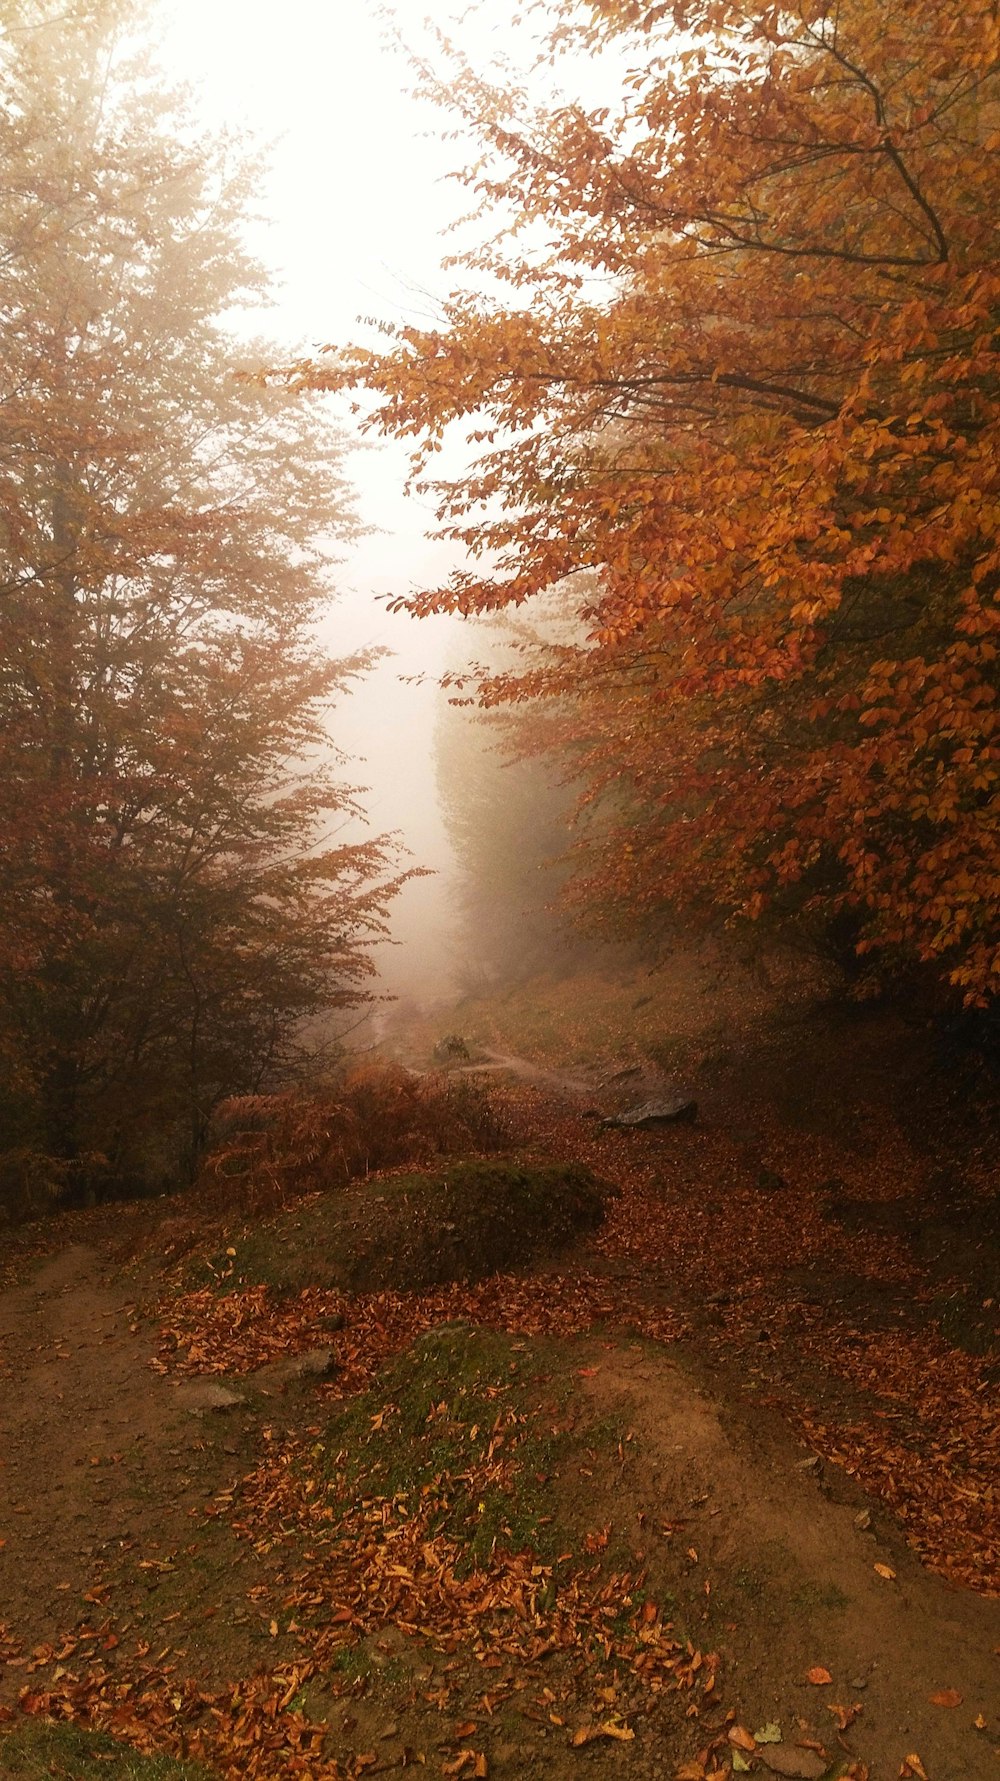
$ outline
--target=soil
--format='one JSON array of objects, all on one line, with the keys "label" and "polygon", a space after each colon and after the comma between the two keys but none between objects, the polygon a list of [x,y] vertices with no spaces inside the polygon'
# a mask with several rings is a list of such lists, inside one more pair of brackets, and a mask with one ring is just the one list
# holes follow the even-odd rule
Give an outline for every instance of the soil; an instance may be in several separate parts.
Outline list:
[{"label": "soil", "polygon": [[[0,1518],[0,1599],[3,1625],[22,1655],[0,1666],[0,1703],[14,1700],[31,1671],[22,1654],[81,1638],[98,1649],[100,1630],[114,1609],[117,1630],[141,1639],[160,1624],[177,1552],[184,1550],[193,1571],[207,1540],[192,1522],[246,1466],[259,1436],[260,1408],[241,1404],[227,1415],[202,1409],[190,1382],[156,1376],[149,1367],[153,1331],[135,1302],[135,1281],[123,1280],[116,1259],[121,1234],[121,1215],[102,1239],[70,1246],[38,1265],[24,1285],[0,1293]],[[230,1619],[219,1665],[213,1659],[210,1623],[234,1592],[245,1607],[244,1553],[234,1543],[218,1573],[236,1583],[204,1592],[190,1588],[185,1633],[207,1651],[209,1674],[221,1674],[254,1652]]]},{"label": "soil", "polygon": [[[757,1773],[775,1748],[787,1774],[812,1775],[810,1743],[866,1764],[872,1781],[925,1772],[931,1781],[1000,1779],[1000,1599],[931,1572],[913,1548],[921,1543],[864,1471],[816,1454],[803,1404],[830,1430],[885,1407],[878,1380],[828,1367],[815,1332],[828,1326],[897,1342],[959,1278],[981,1292],[994,1266],[993,1240],[960,1195],[937,1200],[933,1218],[913,1216],[922,1194],[871,1192],[883,1153],[877,1128],[827,1090],[805,1099],[793,1071],[786,1087],[799,1113],[764,1111],[762,1080],[740,1058],[721,1062],[697,1087],[707,1112],[700,1127],[664,1134],[601,1134],[578,1113],[597,1098],[603,1110],[656,1093],[655,1069],[610,1080],[606,1070],[551,1072],[521,1060],[514,1074],[549,1091],[555,1130],[572,1096],[580,1153],[603,1176],[637,1171],[645,1183],[638,1235],[625,1216],[546,1277],[557,1296],[575,1266],[614,1281],[621,1302],[685,1320],[688,1337],[663,1344],[614,1328],[569,1339],[563,1369],[591,1414],[635,1435],[635,1463],[613,1492],[576,1480],[576,1503],[645,1547],[660,1541],[653,1567],[692,1641],[721,1654],[724,1703],[750,1732],[777,1724],[781,1745],[761,1743],[751,1762]],[[208,1688],[288,1662],[299,1646],[278,1610],[290,1587],[296,1555],[240,1537],[229,1516],[234,1496],[272,1439],[311,1440],[329,1409],[330,1388],[321,1381],[233,1371],[208,1381],[154,1368],[158,1326],[145,1307],[162,1284],[150,1256],[160,1216],[148,1208],[59,1221],[54,1246],[0,1294],[0,1706],[96,1653],[111,1674],[149,1648]],[[328,1721],[335,1751],[375,1747],[387,1769],[426,1749],[436,1773],[458,1746],[441,1739],[443,1714],[482,1721],[483,1676],[475,1664],[389,1626],[352,1646],[354,1671],[309,1686],[308,1710]],[[499,1712],[483,1734],[493,1775],[672,1777],[701,1735],[659,1704],[630,1743],[599,1739],[577,1750],[545,1707],[543,1674],[526,1712]],[[901,1245],[895,1276],[789,1252],[782,1274],[789,1315],[761,1331],[763,1264],[753,1251],[753,1219],[786,1220],[793,1157],[797,1198],[808,1202],[820,1175],[830,1220],[850,1243]],[[750,1237],[736,1261],[721,1239],[723,1200],[746,1209]],[[121,1270],[131,1220],[147,1257],[145,1276]],[[994,1325],[974,1324],[960,1333],[991,1364]],[[572,1684],[570,1672],[553,1667],[553,1700]],[[684,1244],[667,1239],[685,1217]],[[818,1665],[831,1681],[808,1682]]]},{"label": "soil", "polygon": [[[644,1475],[633,1487],[665,1504],[683,1505],[683,1542],[694,1553],[688,1579],[710,1587],[702,1617],[722,1646],[729,1685],[747,1726],[778,1722],[790,1742],[805,1733],[830,1744],[830,1703],[861,1707],[844,1747],[864,1755],[876,1776],[895,1775],[901,1756],[916,1750],[935,1781],[1000,1773],[1000,1754],[973,1726],[979,1713],[995,1728],[1000,1697],[1000,1606],[930,1575],[905,1545],[894,1525],[841,1469],[815,1462],[772,1412],[748,1409],[736,1378],[711,1374],[711,1393],[697,1388],[686,1365],[643,1349],[614,1346],[584,1387],[602,1407],[628,1402]],[[953,1688],[962,1696],[962,1711],[930,1707],[931,1695]],[[833,1678],[825,1687],[806,1684],[806,1672],[818,1664]],[[874,1570],[878,1561],[895,1573],[891,1580]],[[871,1518],[870,1527],[859,1529],[858,1516]]]}]

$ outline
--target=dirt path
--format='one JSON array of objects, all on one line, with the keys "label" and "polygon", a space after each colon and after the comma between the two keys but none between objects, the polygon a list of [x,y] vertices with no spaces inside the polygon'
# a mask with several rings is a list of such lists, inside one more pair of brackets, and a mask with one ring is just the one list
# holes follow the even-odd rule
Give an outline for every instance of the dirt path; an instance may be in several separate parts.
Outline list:
[{"label": "dirt path", "polygon": [[[928,1573],[906,1547],[897,1528],[840,1469],[816,1463],[776,1417],[728,1406],[696,1388],[685,1365],[647,1348],[623,1350],[615,1346],[586,1381],[586,1391],[604,1409],[619,1407],[624,1397],[638,1441],[642,1477],[638,1489],[663,1504],[678,1551],[678,1588],[688,1596],[707,1589],[702,1622],[723,1653],[728,1695],[751,1729],[775,1721],[789,1746],[810,1735],[833,1747],[834,1705],[858,1710],[843,1746],[869,1763],[874,1777],[895,1776],[903,1756],[916,1751],[934,1781],[965,1781],[1000,1773],[1000,1754],[995,1747],[1000,1685],[1000,1604],[950,1586]],[[830,1673],[829,1685],[808,1685],[805,1673],[815,1665]],[[953,1708],[932,1705],[932,1696],[955,1690],[962,1703]],[[978,1716],[993,1733],[988,1739],[974,1724]]]},{"label": "dirt path", "polygon": [[[580,1154],[624,1189],[596,1243],[569,1260],[560,1290],[572,1292],[575,1265],[613,1280],[621,1307],[662,1306],[692,1337],[675,1346],[631,1340],[621,1326],[572,1337],[563,1372],[596,1414],[635,1430],[637,1461],[627,1489],[601,1509],[623,1539],[660,1529],[676,1618],[700,1650],[721,1652],[725,1704],[751,1732],[777,1726],[781,1737],[753,1753],[753,1771],[815,1781],[828,1772],[809,1745],[838,1749],[868,1765],[872,1781],[896,1781],[913,1752],[930,1781],[1000,1781],[1000,1605],[925,1570],[890,1509],[839,1465],[812,1454],[790,1407],[819,1390],[831,1430],[844,1427],[843,1391],[852,1417],[888,1417],[898,1470],[936,1462],[938,1401],[910,1397],[909,1302],[924,1290],[899,1235],[838,1238],[807,1175],[803,1140],[740,1139],[719,1120],[655,1135],[602,1133],[580,1116],[581,1100],[608,1108],[656,1091],[656,1081],[636,1073],[559,1072],[496,1053],[487,1067],[520,1080],[538,1113],[540,1143]],[[240,1399],[225,1416],[203,1413],[205,1382],[150,1369],[157,1334],[132,1302],[136,1290],[113,1264],[114,1234],[80,1223],[87,1242],[71,1242],[0,1296],[0,1704],[59,1661],[63,1647],[125,1673],[152,1648],[203,1686],[272,1669],[302,1649],[284,1615],[291,1559],[261,1554],[228,1520],[234,1493],[275,1443],[316,1437],[331,1406],[314,1383],[286,1398],[261,1376],[236,1382]],[[633,1775],[670,1781],[648,1726],[631,1750],[602,1745],[574,1751],[540,1695],[540,1746],[498,1740],[491,1775]],[[984,1502],[969,1427],[993,1414],[974,1358],[966,1356],[963,1445],[948,1448],[948,1462]],[[427,1692],[386,1704],[372,1682],[375,1720],[431,1749]],[[876,1399],[884,1368],[899,1361],[895,1396]],[[958,1360],[937,1340],[952,1403]],[[555,1091],[551,1129],[532,1089]],[[838,1376],[833,1367],[846,1330],[850,1368]],[[817,1152],[813,1173],[832,1169],[827,1152]],[[330,1344],[361,1340],[350,1326]],[[4,1653],[4,1622],[18,1649]]]},{"label": "dirt path", "polygon": [[[146,1593],[143,1570],[191,1538],[191,1522],[257,1426],[253,1410],[234,1419],[199,1415],[198,1385],[159,1377],[148,1366],[154,1331],[143,1322],[123,1280],[116,1279],[96,1247],[76,1243],[42,1264],[28,1283],[0,1293],[0,1620],[24,1653],[101,1622],[113,1586],[131,1588],[133,1613]],[[17,1664],[0,1669],[0,1698],[10,1698],[25,1680]]]},{"label": "dirt path", "polygon": [[43,1265],[29,1284],[0,1294],[0,1440],[4,1546],[0,1554],[0,1584],[5,1618],[30,1641],[64,1620],[70,1603],[93,1581],[95,1561],[108,1541],[129,1534],[122,1520],[121,1477],[112,1477],[144,1443],[163,1441],[164,1407],[150,1387],[123,1293],[105,1286],[95,1250],[76,1244]]}]

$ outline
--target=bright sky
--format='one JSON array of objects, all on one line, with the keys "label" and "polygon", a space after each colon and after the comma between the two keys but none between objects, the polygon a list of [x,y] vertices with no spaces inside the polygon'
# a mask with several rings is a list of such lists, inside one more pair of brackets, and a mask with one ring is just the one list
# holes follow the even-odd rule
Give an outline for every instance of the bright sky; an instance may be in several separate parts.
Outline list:
[{"label": "bright sky", "polygon": [[[158,0],[163,29],[160,57],[170,72],[189,81],[208,126],[244,129],[270,148],[271,172],[260,193],[260,210],[271,222],[252,232],[251,245],[275,274],[277,303],[266,328],[293,351],[359,336],[359,317],[374,314],[394,319],[429,313],[428,297],[450,288],[439,260],[450,249],[441,232],[465,209],[465,195],[445,177],[461,148],[441,140],[444,117],[410,97],[411,71],[367,0]],[[408,591],[451,564],[446,549],[425,537],[433,515],[418,502],[403,499],[404,453],[380,446],[357,454],[348,468],[360,495],[363,517],[380,530],[356,548],[341,572],[342,596],[332,616],[329,639],[336,654],[370,643],[387,644],[397,659],[374,674],[336,722],[336,739],[366,760],[358,775],[373,786],[368,808],[376,828],[401,829],[422,864],[448,857],[436,808],[430,748],[434,693],[399,685],[400,673],[439,672],[453,626],[390,616],[375,596]],[[401,902],[397,931],[406,942],[420,929],[420,965],[414,958],[408,975],[423,988],[441,980],[448,945],[439,889],[427,881],[410,887]],[[480,66],[490,60],[510,19],[506,8],[491,0],[476,21],[464,24],[460,37]],[[399,0],[394,12],[407,41],[422,41],[426,0]]]}]

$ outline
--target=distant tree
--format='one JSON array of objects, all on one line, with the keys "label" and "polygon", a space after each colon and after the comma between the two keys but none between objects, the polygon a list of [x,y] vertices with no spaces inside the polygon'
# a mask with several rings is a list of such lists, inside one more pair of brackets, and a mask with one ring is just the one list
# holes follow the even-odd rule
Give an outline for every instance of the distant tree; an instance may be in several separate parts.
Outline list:
[{"label": "distant tree", "polygon": [[264,301],[265,281],[240,239],[256,171],[229,142],[203,139],[135,43],[136,7],[121,0],[82,0],[68,7],[26,0],[8,11],[0,42],[0,913],[0,1044],[6,1064],[5,1123],[12,1152],[50,1156],[54,1181],[147,1175],[192,1161],[216,1101],[280,1080],[319,1021],[365,996],[369,941],[383,931],[387,901],[397,882],[383,844],[337,841],[355,794],[340,785],[325,730],[329,703],[366,660],[329,661],[318,649],[314,627],[330,596],[330,540],[352,527],[337,436],[317,406],[242,375],[274,350],[234,343],[224,313]]},{"label": "distant tree", "polygon": [[[415,442],[418,482],[436,491],[443,529],[466,542],[472,560],[444,586],[423,590],[413,610],[491,611],[587,573],[589,639],[558,672],[535,671],[511,694],[575,696],[597,796],[624,812],[594,860],[591,893],[626,919],[678,907],[756,918],[769,909],[841,937],[845,950],[930,975],[970,1004],[989,1005],[1000,987],[1000,741],[997,726],[1000,571],[1000,279],[996,251],[1000,184],[1000,26],[993,0],[949,10],[937,0],[812,0],[793,8],[751,0],[551,0],[527,10],[554,61],[567,46],[596,57],[610,44],[625,81],[599,108],[564,102],[540,110],[516,89],[494,90],[459,66],[442,99],[480,139],[468,181],[486,212],[487,246],[468,257],[479,286],[451,297],[439,327],[403,327],[389,345],[300,368],[299,383],[363,385],[374,393],[373,426]],[[485,445],[482,460],[453,482],[432,481],[434,453],[454,421]],[[498,241],[496,213],[513,221]]]},{"label": "distant tree", "polygon": [[461,938],[459,980],[467,989],[488,988],[545,970],[565,968],[578,950],[568,923],[557,907],[567,870],[566,857],[574,795],[562,778],[566,766],[546,750],[533,751],[523,722],[514,722],[509,712],[496,707],[484,709],[472,699],[456,703],[442,698],[435,733],[435,759],[440,806],[456,863],[456,888]]}]

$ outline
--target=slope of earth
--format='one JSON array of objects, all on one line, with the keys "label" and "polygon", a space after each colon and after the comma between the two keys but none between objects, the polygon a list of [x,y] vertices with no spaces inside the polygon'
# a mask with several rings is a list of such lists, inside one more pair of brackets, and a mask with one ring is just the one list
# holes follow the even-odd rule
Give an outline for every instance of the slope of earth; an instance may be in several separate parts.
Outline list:
[{"label": "slope of earth", "polygon": [[[621,1190],[600,1230],[557,1261],[471,1284],[352,1293],[331,1284],[325,1258],[289,1292],[251,1281],[240,1263],[243,1226],[193,1202],[79,1215],[14,1247],[0,1314],[2,1388],[0,1712],[12,1729],[0,1775],[73,1774],[60,1754],[24,1757],[25,1739],[112,1733],[123,1776],[357,1777],[417,1765],[439,1775],[721,1777],[740,1774],[958,1781],[1000,1774],[999,1348],[988,1280],[997,1252],[985,1160],[938,1114],[954,1175],[908,1113],[908,1060],[890,1054],[884,1030],[856,1019],[850,1031],[860,1094],[838,1065],[845,1029],[819,1025],[811,1054],[741,1044],[696,1072],[700,1121],[651,1133],[603,1130],[580,1114],[656,1091],[660,1058],[565,1059],[574,1081],[547,1085],[543,1050],[520,1066],[509,1091],[536,1149],[582,1161]],[[197,1285],[197,1261],[233,1250],[233,1280]]]}]

